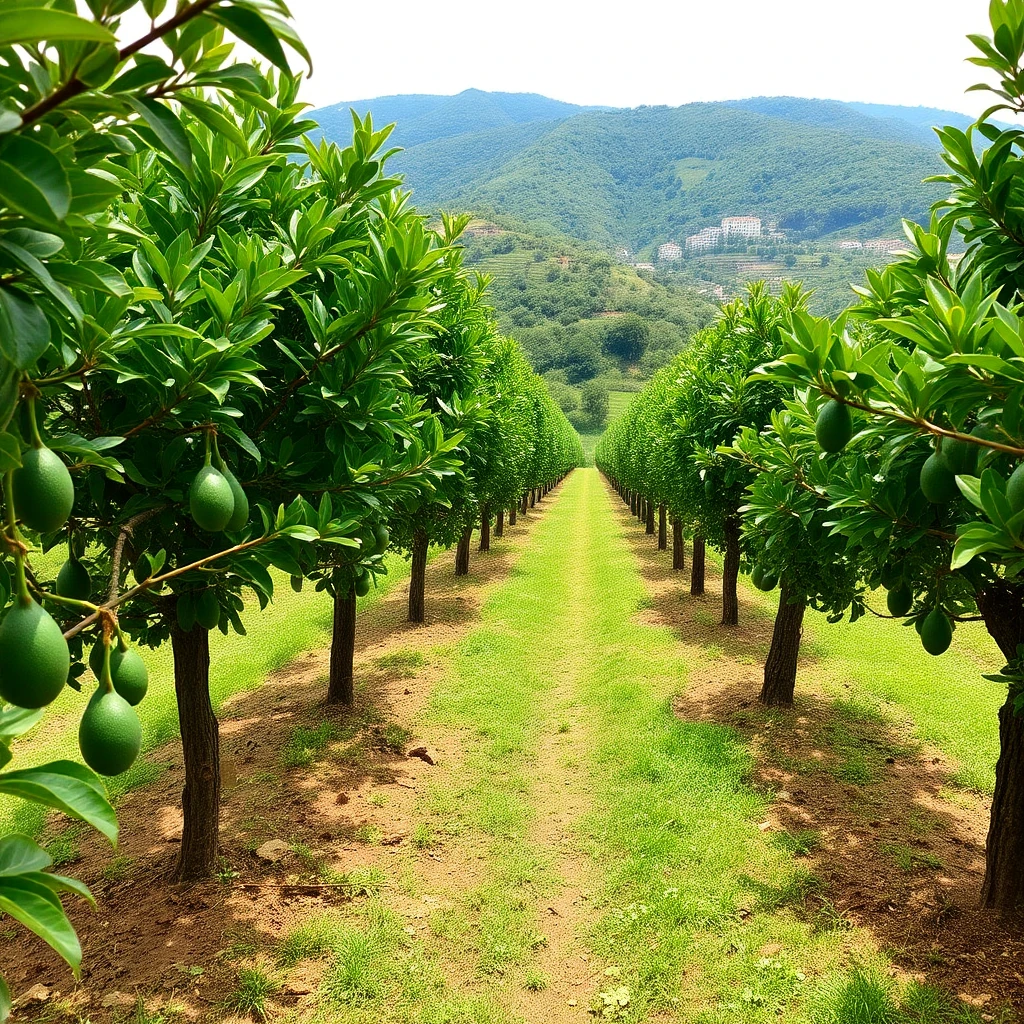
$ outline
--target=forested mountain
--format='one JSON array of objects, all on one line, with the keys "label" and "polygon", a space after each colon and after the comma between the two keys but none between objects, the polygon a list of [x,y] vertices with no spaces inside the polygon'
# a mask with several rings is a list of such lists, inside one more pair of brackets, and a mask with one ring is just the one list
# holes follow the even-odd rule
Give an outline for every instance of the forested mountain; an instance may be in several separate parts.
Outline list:
[{"label": "forested mountain", "polygon": [[[404,96],[352,102],[357,112],[373,111],[377,124],[398,121],[394,141],[407,149],[396,161],[423,207],[449,206],[511,214],[530,223],[551,225],[573,236],[643,252],[670,238],[679,239],[730,214],[758,214],[795,238],[813,238],[840,231],[867,237],[896,232],[901,217],[923,218],[940,189],[921,180],[943,169],[927,121],[966,120],[961,116],[908,108],[865,109],[831,101],[778,98],[618,110],[586,109],[532,95],[498,94],[469,90],[454,97]],[[341,137],[348,128],[347,102],[315,112],[328,137]]]}]

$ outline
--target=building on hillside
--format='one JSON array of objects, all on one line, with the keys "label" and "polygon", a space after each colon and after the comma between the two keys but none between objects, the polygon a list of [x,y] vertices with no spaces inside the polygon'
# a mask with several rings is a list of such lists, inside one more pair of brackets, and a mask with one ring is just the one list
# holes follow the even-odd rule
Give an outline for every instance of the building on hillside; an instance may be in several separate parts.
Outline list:
[{"label": "building on hillside", "polygon": [[736,216],[723,218],[721,222],[721,227],[726,240],[731,237],[760,238],[762,233],[762,222],[760,218],[751,216]]},{"label": "building on hillside", "polygon": [[658,259],[664,261],[675,261],[681,259],[683,254],[682,248],[675,241],[670,241],[658,247]]},{"label": "building on hillside", "polygon": [[720,227],[703,228],[698,234],[687,236],[686,245],[687,250],[696,252],[707,251],[718,247],[721,243],[723,232]]},{"label": "building on hillside", "polygon": [[866,241],[861,244],[864,251],[888,255],[893,255],[898,252],[906,249],[907,243],[905,239],[893,239],[875,239]]},{"label": "building on hillside", "polygon": [[850,239],[844,239],[839,242],[838,248],[841,250],[859,250],[863,248],[863,243],[858,240]]},{"label": "building on hillside", "polygon": [[618,246],[615,250],[615,257],[617,261],[623,263],[628,262],[632,254],[628,248],[623,246]]},{"label": "building on hillside", "polygon": [[633,264],[634,268],[639,271],[654,271],[655,267],[653,263],[645,262],[638,262]]}]

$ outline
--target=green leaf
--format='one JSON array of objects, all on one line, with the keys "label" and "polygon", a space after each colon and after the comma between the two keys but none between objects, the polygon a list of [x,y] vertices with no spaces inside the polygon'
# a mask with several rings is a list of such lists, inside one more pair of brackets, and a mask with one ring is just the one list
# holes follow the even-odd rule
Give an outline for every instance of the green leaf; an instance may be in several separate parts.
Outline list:
[{"label": "green leaf", "polygon": [[63,40],[80,40],[116,44],[116,37],[100,24],[65,12],[39,7],[28,9],[17,9],[0,13],[0,47],[22,44]]},{"label": "green leaf", "polygon": [[11,994],[7,985],[2,976],[0,976],[0,1024],[8,1018],[10,1014],[12,1006]]},{"label": "green leaf", "polygon": [[93,826],[112,842],[116,844],[118,829],[116,816],[110,804],[104,787],[98,776],[83,765],[69,761],[56,761],[33,768],[0,773],[0,793],[5,793],[58,809]]},{"label": "green leaf", "polygon": [[0,287],[0,355],[6,358],[19,370],[30,370],[50,345],[51,335],[50,323],[40,308],[32,301],[21,293]]},{"label": "green leaf", "polygon": [[65,169],[51,150],[33,138],[21,135],[6,135],[0,143],[0,201],[28,217],[48,225],[61,220],[67,215],[71,201],[71,188]]},{"label": "green leaf", "polygon": [[189,137],[177,115],[167,106],[147,97],[127,96],[127,101],[146,122],[167,152],[186,170],[191,171],[192,165],[192,151]]},{"label": "green leaf", "polygon": [[21,876],[1,876],[0,881],[0,909],[28,928],[45,941],[71,965],[77,977],[81,961],[81,949],[78,938],[65,913],[59,898],[50,888],[34,879]]},{"label": "green leaf", "polygon": [[[18,467],[22,465],[21,453],[21,445],[17,438],[10,433],[0,433],[0,475]],[[0,736],[4,735],[0,729]],[[2,717],[0,717],[0,723],[2,723]]]},{"label": "green leaf", "polygon": [[0,877],[41,871],[52,865],[51,857],[39,846],[29,838],[21,834],[12,834],[0,839]]},{"label": "green leaf", "polygon": [[45,709],[26,709],[18,708],[12,705],[6,705],[0,709],[0,740],[13,739],[23,735],[36,725],[43,718]]},{"label": "green leaf", "polygon": [[291,73],[284,51],[276,34],[268,24],[254,9],[239,6],[224,8],[216,7],[209,11],[210,15],[226,27],[235,35],[287,74]]}]

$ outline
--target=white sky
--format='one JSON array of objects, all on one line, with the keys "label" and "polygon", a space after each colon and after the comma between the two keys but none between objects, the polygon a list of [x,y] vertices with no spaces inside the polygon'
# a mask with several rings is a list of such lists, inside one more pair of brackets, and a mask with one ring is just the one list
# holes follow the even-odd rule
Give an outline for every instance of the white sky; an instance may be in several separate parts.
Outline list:
[{"label": "white sky", "polygon": [[290,9],[314,59],[314,74],[303,94],[314,105],[403,93],[453,94],[470,87],[492,91],[533,92],[576,103],[628,106],[742,98],[757,95],[785,95],[937,107],[977,114],[989,103],[983,93],[964,95],[964,89],[985,76],[965,59],[974,49],[964,37],[969,32],[990,34],[986,0],[640,0],[604,6],[572,0],[521,0],[499,3],[476,0],[391,0],[380,3],[333,0],[291,0]]}]

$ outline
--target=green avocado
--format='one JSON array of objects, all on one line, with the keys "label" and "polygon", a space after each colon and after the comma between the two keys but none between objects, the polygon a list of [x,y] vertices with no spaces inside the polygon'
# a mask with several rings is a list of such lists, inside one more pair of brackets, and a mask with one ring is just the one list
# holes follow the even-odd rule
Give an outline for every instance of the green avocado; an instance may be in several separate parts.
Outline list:
[{"label": "green avocado", "polygon": [[76,560],[70,559],[63,564],[58,574],[56,582],[56,591],[59,596],[75,600],[86,601],[92,595],[92,583],[90,575],[86,567]]},{"label": "green avocado", "polygon": [[0,697],[12,704],[27,709],[41,708],[51,703],[63,690],[70,666],[70,656],[67,643],[58,624],[40,605],[31,599],[26,603],[17,599],[0,622]]},{"label": "green avocado", "polygon": [[14,507],[19,518],[26,527],[40,533],[54,533],[63,527],[70,515],[75,499],[74,487],[69,471],[58,455],[48,448],[29,448],[22,456],[22,466],[14,470],[12,477]]},{"label": "green avocado", "polygon": [[945,504],[950,502],[960,495],[954,474],[950,471],[937,453],[932,453],[922,466],[919,479],[921,490],[929,501],[936,504]]},{"label": "green avocado", "polygon": [[931,655],[938,656],[944,653],[950,646],[952,638],[952,622],[940,607],[935,607],[925,618],[921,623],[920,636],[923,647]]},{"label": "green avocado", "polygon": [[390,533],[388,529],[385,525],[381,524],[374,529],[374,535],[376,550],[376,554],[384,554],[387,550],[390,544]]},{"label": "green avocado", "polygon": [[222,474],[228,482],[233,497],[234,507],[232,515],[225,528],[228,532],[236,532],[241,530],[248,524],[250,508],[248,499],[244,490],[230,469],[226,465],[219,468]]},{"label": "green avocado", "polygon": [[207,589],[200,593],[195,602],[195,618],[199,625],[208,630],[214,629],[219,625],[221,612],[216,592],[212,589]]},{"label": "green avocado", "polygon": [[79,747],[86,764],[100,775],[111,776],[123,773],[135,762],[141,748],[142,736],[141,723],[133,707],[116,691],[106,692],[102,686],[93,694],[81,718],[79,729]]},{"label": "green avocado", "polygon": [[899,617],[907,615],[913,606],[914,596],[910,588],[903,584],[891,590],[887,596],[887,605],[889,613],[894,616]]},{"label": "green avocado", "polygon": [[818,414],[815,425],[815,435],[819,445],[826,452],[835,453],[841,451],[852,438],[854,431],[853,417],[849,406],[832,398],[823,405]]},{"label": "green avocado", "polygon": [[354,586],[355,592],[358,597],[365,597],[369,592],[371,584],[370,575],[363,569],[355,579]]},{"label": "green avocado", "polygon": [[205,465],[197,474],[191,485],[189,495],[190,512],[197,525],[206,532],[221,532],[226,529],[235,512],[235,500],[230,483],[222,473],[211,465]]},{"label": "green avocado", "polygon": [[954,438],[942,437],[939,441],[938,455],[942,463],[949,472],[955,475],[973,475],[976,470],[979,457],[981,450],[979,446],[967,441]]}]

